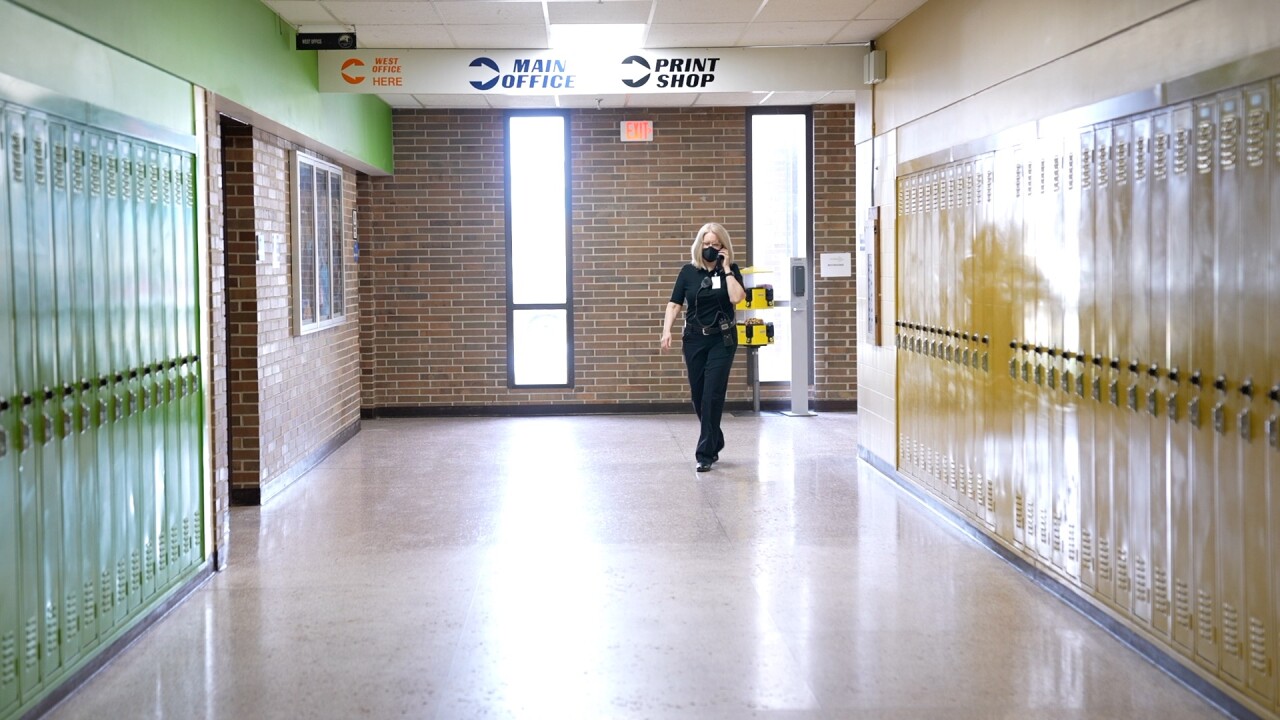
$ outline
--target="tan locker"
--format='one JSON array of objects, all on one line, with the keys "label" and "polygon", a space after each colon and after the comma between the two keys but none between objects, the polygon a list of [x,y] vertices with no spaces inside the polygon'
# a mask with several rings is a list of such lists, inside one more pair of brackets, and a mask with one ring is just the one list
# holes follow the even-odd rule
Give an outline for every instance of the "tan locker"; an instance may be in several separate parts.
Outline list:
[{"label": "tan locker", "polygon": [[1217,493],[1218,466],[1214,454],[1214,431],[1209,419],[1209,407],[1215,402],[1213,385],[1217,356],[1213,337],[1216,236],[1214,179],[1217,121],[1216,101],[1194,102],[1193,127],[1189,150],[1191,171],[1191,272],[1188,287],[1191,293],[1191,316],[1187,328],[1193,338],[1190,360],[1191,374],[1187,417],[1194,430],[1191,450],[1193,576],[1190,590],[1195,632],[1195,660],[1215,673],[1219,665],[1220,613],[1218,608]]},{"label": "tan locker", "polygon": [[1150,365],[1155,352],[1150,342],[1150,328],[1154,321],[1152,317],[1150,280],[1151,254],[1151,186],[1150,169],[1151,117],[1145,116],[1133,119],[1131,144],[1127,154],[1128,177],[1131,188],[1130,230],[1127,244],[1129,277],[1125,284],[1128,288],[1129,307],[1124,310],[1131,319],[1124,403],[1127,425],[1129,466],[1126,474],[1130,505],[1128,543],[1132,592],[1131,611],[1133,617],[1145,624],[1151,621],[1151,579],[1150,552],[1152,476],[1151,445],[1155,417],[1145,408],[1151,384]]},{"label": "tan locker", "polygon": [[1241,223],[1240,244],[1241,286],[1241,363],[1240,408],[1236,421],[1243,484],[1242,565],[1244,592],[1240,634],[1248,692],[1267,704],[1276,700],[1275,602],[1280,598],[1272,594],[1272,577],[1276,560],[1274,548],[1268,544],[1271,519],[1268,504],[1269,496],[1277,490],[1267,486],[1267,455],[1269,448],[1264,428],[1272,373],[1267,358],[1275,354],[1275,346],[1267,344],[1268,310],[1267,304],[1269,248],[1272,243],[1271,180],[1268,133],[1271,105],[1270,88],[1265,84],[1244,89],[1241,111],[1240,150],[1239,158]]},{"label": "tan locker", "polygon": [[1045,463],[1051,478],[1047,506],[1051,560],[1055,567],[1064,573],[1066,565],[1066,531],[1067,505],[1071,501],[1068,485],[1064,438],[1065,402],[1060,389],[1063,377],[1064,327],[1065,300],[1063,286],[1049,283],[1049,278],[1057,278],[1063,264],[1070,266],[1075,257],[1068,256],[1064,231],[1065,187],[1063,146],[1060,138],[1042,143],[1041,166],[1041,182],[1046,208],[1045,222],[1048,228],[1047,258],[1042,259],[1041,277],[1045,282],[1041,294],[1044,310],[1042,343],[1048,348],[1047,357],[1048,368],[1044,387],[1041,392],[1046,398],[1049,411],[1049,431]]},{"label": "tan locker", "polygon": [[[1062,421],[1062,457],[1063,469],[1062,508],[1064,571],[1075,582],[1081,582],[1080,532],[1083,455],[1080,397],[1076,391],[1081,366],[1079,358],[1083,348],[1081,320],[1081,284],[1077,282],[1064,288],[1062,315],[1062,369],[1058,392]],[[1078,136],[1073,131],[1062,138],[1061,188],[1062,196],[1062,251],[1066,260],[1075,263],[1075,277],[1080,278],[1085,270],[1083,257],[1087,245],[1082,236],[1085,232],[1081,225],[1081,200],[1078,176]]]},{"label": "tan locker", "polygon": [[1009,260],[1010,288],[1010,316],[1015,344],[1011,377],[1013,385],[1011,414],[1012,430],[1010,437],[1012,460],[1010,479],[1014,518],[1014,543],[1033,555],[1035,546],[1032,459],[1028,439],[1029,406],[1031,402],[1029,384],[1031,360],[1031,344],[1027,332],[1027,314],[1028,290],[1025,217],[1026,209],[1026,167],[1023,159],[1026,153],[1022,147],[1006,151],[1004,164],[1012,197],[1004,196],[1011,207],[1006,220],[1007,228],[1001,235],[1008,239],[1006,243]]},{"label": "tan locker", "polygon": [[980,395],[982,403],[982,431],[979,435],[979,446],[982,517],[988,528],[994,530],[996,526],[996,483],[1000,476],[999,441],[994,439],[996,435],[995,375],[992,355],[997,299],[994,277],[998,269],[993,263],[994,223],[992,184],[994,173],[991,154],[979,157],[975,169],[976,195],[974,253],[976,258],[974,283],[980,288],[979,357],[975,359],[975,367],[980,373]]},{"label": "tan locker", "polygon": [[1127,409],[1126,395],[1130,374],[1126,371],[1133,353],[1133,304],[1135,288],[1131,287],[1130,248],[1133,238],[1132,121],[1126,118],[1115,122],[1112,127],[1110,206],[1111,289],[1108,318],[1111,327],[1110,368],[1106,411],[1111,417],[1110,443],[1112,456],[1111,470],[1112,526],[1114,582],[1114,604],[1123,612],[1131,615],[1133,605],[1131,519],[1133,480],[1129,463],[1129,436],[1132,430],[1132,419]]},{"label": "tan locker", "polygon": [[1011,544],[1021,542],[1022,528],[1018,514],[1019,492],[1018,459],[1016,449],[1020,427],[1014,414],[1015,395],[1019,390],[1017,381],[1010,374],[1016,368],[1017,356],[1011,346],[1018,330],[1014,324],[1014,310],[1016,282],[1014,261],[1014,204],[1012,200],[1014,181],[1013,165],[1010,151],[1003,150],[989,155],[986,182],[990,219],[986,250],[992,290],[991,336],[993,350],[999,354],[991,358],[990,366],[994,390],[991,394],[993,416],[996,426],[993,435],[993,455],[996,459],[994,511],[995,529],[1000,538]]},{"label": "tan locker", "polygon": [[1029,434],[1027,450],[1033,475],[1028,479],[1029,496],[1035,503],[1028,502],[1029,531],[1033,528],[1035,554],[1048,565],[1052,560],[1052,492],[1054,471],[1049,462],[1051,398],[1047,390],[1050,300],[1051,291],[1046,273],[1048,269],[1047,257],[1053,254],[1055,228],[1051,218],[1052,211],[1046,186],[1045,151],[1040,142],[1029,146],[1025,162],[1024,184],[1025,188],[1024,250],[1027,273],[1027,294],[1024,299],[1028,313],[1026,326],[1032,348],[1033,362],[1029,390]]},{"label": "tan locker", "polygon": [[1197,258],[1193,256],[1191,186],[1194,169],[1190,158],[1194,124],[1193,109],[1189,104],[1170,109],[1167,206],[1168,252],[1167,288],[1169,327],[1169,369],[1166,373],[1170,390],[1165,399],[1166,413],[1170,433],[1168,469],[1169,477],[1171,638],[1175,647],[1189,657],[1195,654],[1195,534],[1192,520],[1196,515],[1193,492],[1194,463],[1193,441],[1199,429],[1188,418],[1189,406],[1199,390],[1189,382],[1193,369],[1194,325],[1199,295],[1192,292]]},{"label": "tan locker", "polygon": [[1092,381],[1096,374],[1096,367],[1092,362],[1098,346],[1096,335],[1097,298],[1096,209],[1094,157],[1095,135],[1093,128],[1086,128],[1075,135],[1079,167],[1077,180],[1079,201],[1078,226],[1080,269],[1078,322],[1080,339],[1076,398],[1078,413],[1080,494],[1079,498],[1080,548],[1080,581],[1086,589],[1096,593],[1098,585],[1097,526],[1098,444],[1095,431],[1097,409],[1091,393]]},{"label": "tan locker", "polygon": [[1245,680],[1245,637],[1247,621],[1245,614],[1243,551],[1244,499],[1238,418],[1242,406],[1240,392],[1246,370],[1242,351],[1243,341],[1242,247],[1240,153],[1242,137],[1242,98],[1238,90],[1218,95],[1218,143],[1212,162],[1216,168],[1215,205],[1217,256],[1215,265],[1214,344],[1216,349],[1214,406],[1211,411],[1218,477],[1217,500],[1218,589],[1221,629],[1219,641],[1221,671],[1231,682],[1241,685]]},{"label": "tan locker", "polygon": [[[1271,574],[1271,630],[1264,635],[1269,647],[1271,694],[1276,710],[1280,712],[1280,567],[1280,497],[1280,493],[1273,490],[1280,487],[1280,354],[1273,351],[1266,354],[1269,389],[1267,393],[1265,430],[1267,450],[1267,486],[1271,488],[1269,511],[1269,534],[1266,541],[1273,555],[1267,565]],[[1266,163],[1270,169],[1269,179],[1272,214],[1267,257],[1266,336],[1267,348],[1280,346],[1280,213],[1273,208],[1280,207],[1280,79],[1271,85],[1271,112]]]},{"label": "tan locker", "polygon": [[1094,272],[1093,276],[1095,311],[1093,371],[1091,393],[1094,417],[1094,456],[1095,466],[1094,489],[1096,580],[1097,596],[1110,602],[1116,595],[1113,518],[1115,511],[1112,488],[1114,443],[1114,421],[1110,402],[1114,369],[1112,363],[1118,363],[1115,353],[1115,320],[1113,316],[1113,279],[1115,271],[1115,246],[1113,241],[1111,157],[1112,147],[1112,129],[1109,124],[1095,127],[1092,170],[1094,183]]},{"label": "tan locker", "polygon": [[1150,626],[1157,635],[1167,639],[1171,629],[1170,522],[1170,497],[1169,448],[1172,426],[1165,412],[1171,385],[1167,377],[1171,362],[1169,351],[1170,333],[1169,292],[1169,161],[1171,118],[1168,110],[1160,110],[1152,116],[1151,136],[1148,144],[1150,185],[1150,238],[1147,279],[1150,301],[1148,339],[1151,354],[1146,368],[1147,382],[1141,410],[1149,416],[1150,438],[1146,454],[1150,461],[1150,534]]}]

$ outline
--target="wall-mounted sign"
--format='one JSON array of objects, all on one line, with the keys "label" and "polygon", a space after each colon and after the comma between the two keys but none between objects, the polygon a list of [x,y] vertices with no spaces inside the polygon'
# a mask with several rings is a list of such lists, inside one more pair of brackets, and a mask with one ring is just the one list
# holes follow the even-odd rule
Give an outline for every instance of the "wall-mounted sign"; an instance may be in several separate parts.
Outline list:
[{"label": "wall-mounted sign", "polygon": [[644,121],[634,120],[632,121],[621,121],[620,126],[621,140],[624,142],[648,142],[653,140],[653,125],[652,121]]},{"label": "wall-mounted sign", "polygon": [[356,48],[357,42],[355,33],[350,32],[336,33],[301,33],[296,34],[295,46],[297,50],[350,50]]},{"label": "wall-mounted sign", "polygon": [[444,50],[421,49],[328,51],[319,53],[319,89],[323,92],[364,93],[398,92],[420,94],[570,95],[710,92],[795,91],[847,91],[865,88],[859,70],[867,48],[856,46],[678,49],[646,50],[612,54],[575,54],[549,50]]}]

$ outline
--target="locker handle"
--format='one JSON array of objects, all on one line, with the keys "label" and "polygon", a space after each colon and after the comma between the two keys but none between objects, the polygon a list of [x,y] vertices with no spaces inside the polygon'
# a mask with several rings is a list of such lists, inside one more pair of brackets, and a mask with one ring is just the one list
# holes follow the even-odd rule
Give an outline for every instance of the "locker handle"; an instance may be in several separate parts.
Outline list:
[{"label": "locker handle", "polygon": [[1102,359],[1100,355],[1093,355],[1092,361],[1095,366],[1101,367],[1102,363]]},{"label": "locker handle", "polygon": [[1168,411],[1168,419],[1176,423],[1178,420],[1178,413],[1177,409],[1178,393],[1175,392],[1168,395],[1166,400]]},{"label": "locker handle", "polygon": [[69,397],[74,393],[74,388],[72,384],[66,383],[63,388],[63,394],[64,398]]},{"label": "locker handle", "polygon": [[1169,370],[1168,375],[1169,380],[1177,384],[1179,381],[1180,372],[1178,368],[1174,367]]},{"label": "locker handle", "polygon": [[86,379],[81,379],[81,388],[82,392],[87,392],[91,390],[92,384],[90,380]]},{"label": "locker handle", "polygon": [[1115,370],[1119,370],[1119,365],[1120,363],[1119,358],[1112,358],[1110,362],[1110,367]]},{"label": "locker handle", "polygon": [[1272,415],[1266,422],[1266,433],[1269,439],[1269,443],[1273,448],[1280,449],[1280,417]]},{"label": "locker handle", "polygon": [[1135,360],[1130,362],[1128,368],[1131,373],[1138,373],[1139,369],[1139,362]]},{"label": "locker handle", "polygon": [[1251,379],[1247,379],[1240,385],[1239,392],[1246,397],[1252,398],[1253,394],[1253,384]]},{"label": "locker handle", "polygon": [[1148,370],[1148,375],[1152,378],[1158,378],[1159,374],[1159,370],[1158,365],[1152,364]]},{"label": "locker handle", "polygon": [[1252,442],[1252,424],[1251,411],[1247,408],[1240,411],[1237,416],[1237,420],[1239,424],[1239,434],[1242,439],[1247,442]]},{"label": "locker handle", "polygon": [[1272,387],[1268,395],[1271,400],[1276,402],[1280,402],[1280,384]]},{"label": "locker handle", "polygon": [[1070,361],[1075,359],[1076,355],[1073,351],[1064,351],[1063,354],[1064,359]]},{"label": "locker handle", "polygon": [[1214,388],[1220,391],[1225,392],[1227,388],[1227,380],[1224,375],[1219,375],[1214,382]]},{"label": "locker handle", "polygon": [[1212,409],[1212,417],[1215,431],[1221,434],[1225,434],[1227,430],[1225,411],[1225,407],[1223,403],[1217,403]]},{"label": "locker handle", "polygon": [[1202,376],[1200,370],[1193,371],[1190,379],[1190,383],[1200,388],[1202,381]]},{"label": "locker handle", "polygon": [[47,386],[44,389],[44,399],[47,401],[53,399],[54,394],[52,389]]},{"label": "locker handle", "polygon": [[981,340],[983,344],[988,344],[990,343],[990,339],[988,335],[983,335]]}]

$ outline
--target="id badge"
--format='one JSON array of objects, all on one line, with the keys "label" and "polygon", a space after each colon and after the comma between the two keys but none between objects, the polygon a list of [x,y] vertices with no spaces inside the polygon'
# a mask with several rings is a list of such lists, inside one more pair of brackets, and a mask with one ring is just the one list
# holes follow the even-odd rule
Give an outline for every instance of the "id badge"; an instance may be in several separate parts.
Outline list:
[{"label": "id badge", "polygon": [[721,289],[721,277],[717,275],[712,276],[712,289],[717,290]]}]

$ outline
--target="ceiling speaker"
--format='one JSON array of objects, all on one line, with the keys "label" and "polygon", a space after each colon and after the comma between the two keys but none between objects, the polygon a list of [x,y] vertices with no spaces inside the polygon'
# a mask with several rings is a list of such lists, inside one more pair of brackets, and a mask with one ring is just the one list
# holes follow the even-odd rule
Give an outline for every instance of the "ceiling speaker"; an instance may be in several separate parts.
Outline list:
[{"label": "ceiling speaker", "polygon": [[864,83],[871,85],[877,84],[886,80],[886,60],[885,51],[881,50],[871,50],[864,58]]}]

